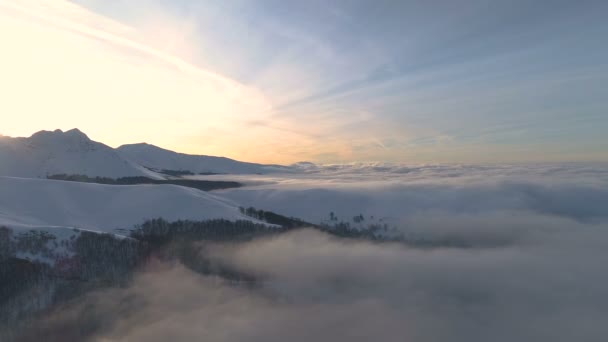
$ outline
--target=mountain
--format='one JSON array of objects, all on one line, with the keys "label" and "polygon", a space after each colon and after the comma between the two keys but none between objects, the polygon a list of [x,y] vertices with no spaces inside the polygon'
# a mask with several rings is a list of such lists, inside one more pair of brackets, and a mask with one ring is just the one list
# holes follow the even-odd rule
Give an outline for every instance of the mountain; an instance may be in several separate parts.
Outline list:
[{"label": "mountain", "polygon": [[290,167],[242,162],[223,157],[181,154],[144,143],[124,145],[116,149],[92,140],[85,134],[77,129],[66,131],[40,131],[29,137],[12,138],[0,135],[0,176],[44,178],[51,175],[63,174],[72,175],[85,175],[89,177],[105,177],[114,178],[142,176],[155,179],[163,179],[159,172],[174,175],[180,175],[184,173],[205,174],[262,174],[280,171],[288,172],[295,168]]},{"label": "mountain", "polygon": [[80,174],[92,177],[109,177],[114,178],[132,176],[144,176],[158,178],[154,173],[126,159],[109,146],[91,140],[83,133],[75,128],[65,132],[60,130],[50,131],[40,131],[27,138],[15,138],[0,136],[0,176],[31,177],[40,178],[56,174]]},{"label": "mountain", "polygon": [[273,165],[265,165],[238,161],[223,157],[208,156],[202,155],[193,155],[178,153],[145,143],[129,144],[120,146],[117,150],[127,158],[145,167],[159,171],[163,170],[182,171],[187,171],[198,174],[203,173],[232,174],[262,174],[280,171],[289,171],[288,167]]}]

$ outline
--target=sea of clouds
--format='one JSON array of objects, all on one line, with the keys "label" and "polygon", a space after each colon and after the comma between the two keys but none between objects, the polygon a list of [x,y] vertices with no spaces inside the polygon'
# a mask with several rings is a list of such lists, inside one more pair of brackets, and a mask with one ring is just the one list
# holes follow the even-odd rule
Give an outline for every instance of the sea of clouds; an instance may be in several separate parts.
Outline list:
[{"label": "sea of clouds", "polygon": [[255,286],[242,286],[219,278],[197,274],[183,266],[173,264],[140,273],[130,287],[95,292],[77,303],[64,308],[44,322],[44,331],[66,333],[85,319],[99,325],[94,341],[467,341],[606,341],[608,334],[608,273],[608,170],[602,166],[564,165],[566,166],[458,167],[430,167],[400,172],[354,168],[308,172],[305,177],[284,176],[242,189],[226,191],[222,195],[242,200],[248,199],[262,209],[290,209],[295,217],[314,210],[347,210],[394,217],[391,222],[408,238],[407,243],[341,239],[307,228],[272,237],[237,243],[201,245],[201,256],[261,279]]},{"label": "sea of clouds", "polygon": [[[310,168],[304,172],[289,174],[276,174],[253,176],[241,176],[237,180],[249,185],[243,188],[231,189],[220,192],[221,196],[231,199],[242,205],[250,206],[304,219],[314,223],[326,220],[332,211],[342,220],[349,221],[354,215],[363,214],[368,218],[382,219],[400,226],[399,222],[418,216],[451,215],[474,215],[501,212],[519,212],[548,214],[580,220],[596,220],[608,216],[605,201],[608,196],[608,165],[561,164],[541,165],[433,165],[411,166],[388,164],[355,164],[351,165],[334,165]],[[234,178],[224,175],[215,177]]]}]

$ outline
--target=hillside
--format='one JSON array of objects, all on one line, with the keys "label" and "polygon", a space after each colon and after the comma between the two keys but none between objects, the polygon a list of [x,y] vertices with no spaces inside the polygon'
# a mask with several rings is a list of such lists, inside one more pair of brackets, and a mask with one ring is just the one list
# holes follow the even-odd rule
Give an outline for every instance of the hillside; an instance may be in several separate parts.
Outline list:
[{"label": "hillside", "polygon": [[162,217],[169,220],[187,219],[200,220],[223,218],[230,220],[253,220],[240,213],[238,206],[232,202],[199,190],[171,185],[107,185],[40,179],[32,179],[5,177],[0,177],[0,225],[73,227],[113,233],[120,229],[129,229],[147,219]]},{"label": "hillside", "polygon": [[138,144],[129,144],[120,146],[117,150],[128,159],[142,166],[156,170],[188,171],[197,174],[206,173],[229,174],[261,174],[279,171],[285,171],[289,168],[276,165],[266,165],[236,161],[228,158],[202,155],[192,155],[174,152],[152,145],[144,143]]}]

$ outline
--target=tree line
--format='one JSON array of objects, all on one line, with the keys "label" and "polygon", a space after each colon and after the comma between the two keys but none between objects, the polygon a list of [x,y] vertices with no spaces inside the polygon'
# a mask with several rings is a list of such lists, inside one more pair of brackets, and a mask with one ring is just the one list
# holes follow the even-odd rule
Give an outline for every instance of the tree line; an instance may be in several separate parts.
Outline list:
[{"label": "tree line", "polygon": [[104,177],[90,177],[85,175],[71,174],[56,174],[47,176],[48,179],[67,181],[89,183],[112,185],[130,185],[151,184],[155,184],[159,185],[164,184],[168,184],[182,186],[196,189],[204,191],[208,191],[231,188],[241,187],[243,184],[233,181],[216,181],[202,180],[180,179],[165,179],[161,180],[140,176],[114,178]]}]

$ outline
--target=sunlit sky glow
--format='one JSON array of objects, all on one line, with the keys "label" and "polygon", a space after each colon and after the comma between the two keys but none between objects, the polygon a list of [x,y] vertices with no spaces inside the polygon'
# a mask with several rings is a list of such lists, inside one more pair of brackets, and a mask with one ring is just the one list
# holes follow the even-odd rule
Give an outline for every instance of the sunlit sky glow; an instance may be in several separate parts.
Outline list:
[{"label": "sunlit sky glow", "polygon": [[0,42],[3,48],[0,63],[0,134],[26,137],[39,130],[80,128],[92,138],[112,146],[144,141],[180,152],[226,156],[247,161],[288,163],[305,160],[320,162],[374,161],[415,162],[608,161],[608,1],[326,1],[237,0],[227,1],[164,0],[0,0]]}]

